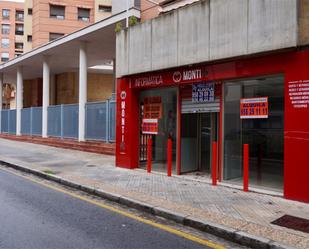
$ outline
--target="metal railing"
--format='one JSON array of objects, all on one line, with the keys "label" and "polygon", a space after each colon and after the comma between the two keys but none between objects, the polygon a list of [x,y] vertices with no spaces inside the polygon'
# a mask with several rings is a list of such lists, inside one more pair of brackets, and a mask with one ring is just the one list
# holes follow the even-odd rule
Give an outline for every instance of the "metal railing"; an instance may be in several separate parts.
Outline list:
[{"label": "metal railing", "polygon": [[30,108],[25,108],[21,110],[21,134],[24,135],[37,136],[41,136],[42,134],[42,107],[32,107]]},{"label": "metal railing", "polygon": [[109,137],[109,141],[114,142],[115,142],[116,138],[116,101],[110,101],[109,104]]},{"label": "metal railing", "polygon": [[116,112],[115,114],[116,108],[115,101],[111,100],[108,100],[103,102],[94,102],[86,104],[86,130],[85,135],[86,139],[91,140],[102,140],[108,142],[115,142],[115,134],[116,124],[115,120]]},{"label": "metal railing", "polygon": [[63,138],[73,138],[77,139],[78,137],[78,114],[79,116],[78,104],[66,104],[68,105],[63,105],[49,106],[48,109],[48,136],[58,137]]},{"label": "metal railing", "polygon": [[12,134],[16,134],[16,110],[10,110],[6,109],[8,110],[2,110],[1,113],[1,132],[4,133]]},{"label": "metal railing", "polygon": [[[108,100],[103,102],[98,102],[86,103],[85,108],[85,138],[88,140],[95,140],[109,142],[114,142],[116,133],[116,100]],[[59,105],[49,106],[47,110],[48,112],[48,124],[47,135],[51,137],[68,138],[78,139],[79,105],[77,104],[68,104],[66,105]],[[25,108],[21,110],[21,135],[42,136],[42,107],[33,107],[29,108]],[[16,110],[1,110],[1,132],[3,133],[16,134]]]}]

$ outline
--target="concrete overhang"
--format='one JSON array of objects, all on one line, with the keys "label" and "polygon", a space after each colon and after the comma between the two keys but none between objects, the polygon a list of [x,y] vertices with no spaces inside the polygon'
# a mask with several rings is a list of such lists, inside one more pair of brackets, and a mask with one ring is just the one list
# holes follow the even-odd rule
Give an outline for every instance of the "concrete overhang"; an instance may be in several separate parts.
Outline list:
[{"label": "concrete overhang", "polygon": [[[99,65],[109,64],[115,59],[116,53],[116,40],[115,27],[117,23],[122,22],[124,28],[126,17],[129,16],[135,16],[140,19],[140,11],[132,7],[128,12],[124,11],[84,28],[69,34],[58,39],[45,44],[9,61],[4,64],[0,65],[0,73],[3,73],[4,78],[4,82],[16,82],[16,75],[17,67],[22,66],[24,79],[32,79],[42,77],[43,63],[44,57],[49,57],[51,73],[55,74],[78,71],[79,65],[79,50],[81,42],[87,42],[87,51],[88,67],[91,67]],[[89,69],[89,72],[107,72],[111,73],[111,70],[107,70]]]}]

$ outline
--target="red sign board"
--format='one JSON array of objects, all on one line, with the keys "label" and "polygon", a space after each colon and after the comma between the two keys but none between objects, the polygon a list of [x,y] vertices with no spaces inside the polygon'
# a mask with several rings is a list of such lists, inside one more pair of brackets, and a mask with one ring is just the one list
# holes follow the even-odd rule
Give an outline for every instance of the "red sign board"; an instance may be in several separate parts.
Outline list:
[{"label": "red sign board", "polygon": [[256,98],[244,98],[240,100],[240,118],[243,119],[259,119],[268,118],[268,97],[260,97]]},{"label": "red sign board", "polygon": [[166,86],[177,85],[181,83],[189,83],[203,81],[207,81],[208,77],[208,71],[206,67],[197,66],[199,67],[193,67],[181,69],[173,71],[153,73],[149,74],[145,74],[137,76],[130,77],[130,88],[152,88]]},{"label": "red sign board", "polygon": [[144,115],[143,115],[145,119],[160,119],[162,116],[162,101],[161,96],[151,96],[153,97],[148,97],[144,98]]},{"label": "red sign board", "polygon": [[143,119],[142,122],[142,133],[144,134],[148,134],[157,135],[158,133],[158,119]]}]

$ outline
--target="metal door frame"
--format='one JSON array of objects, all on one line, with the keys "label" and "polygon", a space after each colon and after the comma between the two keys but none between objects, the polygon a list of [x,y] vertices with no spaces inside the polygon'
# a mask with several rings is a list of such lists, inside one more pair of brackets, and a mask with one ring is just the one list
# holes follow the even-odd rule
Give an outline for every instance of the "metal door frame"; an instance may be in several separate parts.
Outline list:
[{"label": "metal door frame", "polygon": [[209,173],[211,174],[212,151],[212,142],[214,141],[214,137],[215,138],[217,142],[219,133],[219,124],[218,120],[219,116],[219,112],[201,112],[196,114],[198,114],[197,131],[198,147],[197,149],[198,163],[197,167],[198,171],[203,172],[205,172],[205,170],[203,171],[201,167],[201,160],[202,162],[201,155],[202,151],[201,150],[201,137],[202,139],[201,132],[201,120],[202,120],[201,116],[204,114],[209,114],[210,116],[210,123],[211,127],[209,127],[211,132],[210,137],[210,143],[209,168],[210,166]]}]

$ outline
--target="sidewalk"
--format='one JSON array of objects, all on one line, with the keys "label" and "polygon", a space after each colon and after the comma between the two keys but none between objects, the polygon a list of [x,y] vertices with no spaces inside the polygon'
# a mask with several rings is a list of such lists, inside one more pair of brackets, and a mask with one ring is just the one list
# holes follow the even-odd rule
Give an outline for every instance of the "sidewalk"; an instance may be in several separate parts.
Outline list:
[{"label": "sidewalk", "polygon": [[282,198],[255,193],[244,193],[243,191],[220,186],[213,187],[209,184],[184,178],[173,177],[169,178],[160,174],[148,174],[143,170],[128,170],[114,167],[114,157],[71,150],[62,149],[40,145],[0,139],[0,160],[8,163],[20,165],[39,171],[51,173],[66,180],[131,199],[135,200],[140,203],[145,203],[152,207],[156,207],[197,220],[204,221],[223,226],[232,231],[242,232],[276,242],[298,248],[309,248],[309,235],[304,233],[270,224],[270,222],[286,214],[309,219],[309,204],[286,200]]}]

